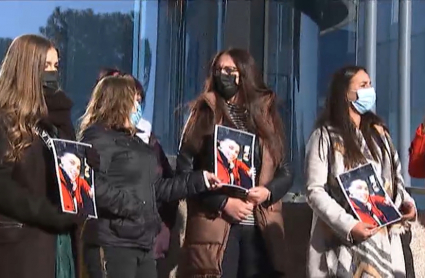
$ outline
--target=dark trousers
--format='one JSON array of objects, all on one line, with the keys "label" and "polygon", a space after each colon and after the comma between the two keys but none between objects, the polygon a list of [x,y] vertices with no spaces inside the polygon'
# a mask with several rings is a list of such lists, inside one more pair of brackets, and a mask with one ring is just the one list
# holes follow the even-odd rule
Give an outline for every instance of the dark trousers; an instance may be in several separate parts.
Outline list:
[{"label": "dark trousers", "polygon": [[90,278],[157,278],[156,263],[153,256],[153,252],[134,248],[107,247],[91,246],[85,246],[85,250],[84,259],[88,272]]},{"label": "dark trousers", "polygon": [[240,225],[232,225],[230,230],[229,237],[224,254],[222,265],[222,278],[255,278],[266,277],[271,278],[275,277],[274,271],[268,257],[264,241],[258,226]]}]

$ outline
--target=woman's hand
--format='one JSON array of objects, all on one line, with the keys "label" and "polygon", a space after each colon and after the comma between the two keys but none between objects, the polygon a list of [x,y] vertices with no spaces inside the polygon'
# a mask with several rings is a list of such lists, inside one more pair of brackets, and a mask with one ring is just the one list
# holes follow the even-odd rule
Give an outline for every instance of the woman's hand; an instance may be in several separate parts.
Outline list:
[{"label": "woman's hand", "polygon": [[222,186],[222,184],[219,178],[214,174],[207,171],[203,171],[203,175],[208,189],[212,190],[214,189],[221,188]]},{"label": "woman's hand", "polygon": [[416,210],[414,206],[411,202],[405,202],[401,205],[400,210],[401,214],[402,212],[402,221],[405,221],[414,220],[416,216]]},{"label": "woman's hand", "polygon": [[165,258],[166,253],[169,249],[169,247],[170,237],[171,237],[169,228],[163,223],[161,223],[161,230],[160,232],[155,239],[154,250],[154,255],[155,259]]},{"label": "woman's hand", "polygon": [[352,229],[350,233],[354,240],[358,242],[361,242],[366,240],[375,234],[376,234],[377,230],[378,229],[374,226],[370,224],[362,222],[358,222]]},{"label": "woman's hand", "polygon": [[269,199],[271,192],[265,187],[261,186],[257,186],[249,190],[248,195],[248,201],[252,202],[255,205],[259,205]]},{"label": "woman's hand", "polygon": [[223,210],[227,215],[239,222],[246,219],[248,215],[250,215],[253,211],[254,207],[252,203],[236,198],[233,198],[229,197],[225,206]]}]

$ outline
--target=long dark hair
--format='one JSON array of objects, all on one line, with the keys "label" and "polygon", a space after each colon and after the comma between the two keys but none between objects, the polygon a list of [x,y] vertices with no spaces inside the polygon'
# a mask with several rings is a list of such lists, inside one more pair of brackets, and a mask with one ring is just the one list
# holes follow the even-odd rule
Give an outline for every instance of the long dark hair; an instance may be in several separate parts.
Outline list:
[{"label": "long dark hair", "polygon": [[[249,131],[257,134],[269,150],[276,165],[281,162],[284,156],[284,145],[283,124],[277,108],[277,95],[269,89],[264,82],[261,74],[256,67],[253,57],[245,50],[232,48],[228,50],[220,52],[214,57],[210,65],[208,76],[205,82],[204,88],[202,93],[199,97],[189,104],[191,109],[191,116],[186,125],[183,138],[183,142],[187,142],[195,151],[199,151],[202,145],[203,136],[213,133],[214,125],[225,119],[230,119],[225,106],[225,100],[216,93],[217,91],[214,84],[214,78],[215,74],[219,69],[217,63],[222,55],[229,55],[233,60],[239,73],[239,89],[237,98],[238,104],[245,107],[248,113],[248,119],[247,126]],[[214,93],[216,98],[215,111],[212,111],[205,100],[205,93]]]},{"label": "long dark hair", "polygon": [[[361,163],[365,163],[365,158],[360,148],[360,143],[356,134],[356,129],[355,125],[351,119],[349,112],[350,102],[347,97],[348,92],[351,80],[358,72],[363,71],[367,73],[365,68],[358,66],[347,66],[340,69],[334,73],[330,86],[324,109],[316,122],[316,128],[322,128],[328,126],[334,128],[336,133],[342,138],[344,146],[344,163],[347,168],[351,168]],[[374,159],[378,161],[378,150],[374,142],[377,135],[374,125],[382,126],[387,133],[388,130],[381,118],[371,111],[361,115],[360,129],[364,137],[368,147]],[[378,145],[383,152],[383,147],[378,140]]]}]

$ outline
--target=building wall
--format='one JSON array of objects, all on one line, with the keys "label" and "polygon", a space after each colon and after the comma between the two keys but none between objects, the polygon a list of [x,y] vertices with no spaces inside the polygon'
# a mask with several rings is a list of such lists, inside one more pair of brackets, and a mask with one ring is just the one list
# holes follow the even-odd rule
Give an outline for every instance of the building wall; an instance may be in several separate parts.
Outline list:
[{"label": "building wall", "polygon": [[[272,1],[260,4],[230,2],[226,5],[208,1],[188,1],[184,5],[179,1],[141,1],[139,6],[132,1],[63,1],[59,2],[43,1],[38,3],[6,1],[0,3],[0,53],[0,59],[14,37],[27,33],[41,33],[55,41],[61,51],[60,70],[63,87],[74,101],[73,120],[77,120],[84,110],[97,74],[102,66],[117,67],[137,75],[143,82],[149,96],[146,117],[152,120],[155,132],[160,139],[167,153],[171,155],[177,152],[180,132],[187,115],[186,104],[197,96],[202,89],[209,62],[216,52],[224,48],[235,46],[249,49],[256,59],[258,66],[262,68],[267,82],[277,93],[282,101],[282,114],[287,130],[291,156],[298,168],[302,168],[303,148],[312,128],[316,115],[321,109],[332,72],[346,64],[364,64],[364,7],[360,6],[358,21],[354,20],[331,32],[321,35],[315,22],[303,13],[297,28],[294,9],[285,1]],[[378,1],[377,90],[378,94],[377,112],[388,124],[392,133],[396,135],[398,128],[398,83],[397,78],[398,8],[396,0],[386,1]],[[413,1],[412,42],[411,117],[411,134],[424,117],[425,97],[421,90],[425,85],[423,75],[425,71],[425,21],[422,17],[425,7],[425,2]],[[302,181],[294,186],[294,191],[302,191]],[[422,186],[422,181],[412,180],[413,185]],[[297,176],[303,176],[300,169]],[[397,145],[397,136],[393,136]],[[139,14],[143,19],[137,20]]]},{"label": "building wall", "polygon": [[[63,87],[74,101],[73,121],[82,115],[98,72],[103,66],[116,67],[134,74],[141,80],[147,92],[146,117],[152,121],[154,130],[168,155],[176,155],[181,129],[187,117],[187,103],[196,97],[202,89],[210,59],[221,49],[234,46],[249,49],[261,69],[268,84],[279,96],[282,102],[281,114],[284,119],[289,146],[288,150],[295,169],[295,182],[291,192],[303,192],[303,166],[305,145],[311,132],[317,115],[322,107],[331,75],[336,69],[347,64],[364,64],[364,6],[360,5],[358,15],[344,26],[323,34],[313,20],[291,6],[290,1],[164,1],[137,0],[125,1],[0,1],[0,59],[14,37],[27,33],[42,34],[55,41],[61,52],[60,70]],[[377,112],[388,124],[397,145],[398,117],[397,49],[398,37],[398,0],[378,0],[377,85]],[[411,116],[410,126],[412,137],[425,112],[425,95],[421,92],[425,85],[425,36],[425,1],[412,1],[413,8],[412,41]],[[310,212],[306,212],[305,223],[308,231]],[[414,186],[423,186],[423,181],[411,180]],[[419,203],[423,203],[420,196],[415,196]],[[177,227],[180,234],[184,226]]]}]

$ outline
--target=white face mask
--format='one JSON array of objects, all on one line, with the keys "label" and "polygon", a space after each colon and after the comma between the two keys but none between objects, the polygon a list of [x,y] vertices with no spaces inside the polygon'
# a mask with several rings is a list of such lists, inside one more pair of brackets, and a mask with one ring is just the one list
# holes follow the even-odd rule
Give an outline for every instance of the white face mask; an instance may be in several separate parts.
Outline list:
[{"label": "white face mask", "polygon": [[351,102],[359,114],[363,114],[367,112],[372,110],[376,102],[376,93],[374,88],[370,86],[370,88],[359,89],[357,92],[357,96],[358,96],[357,100]]}]

